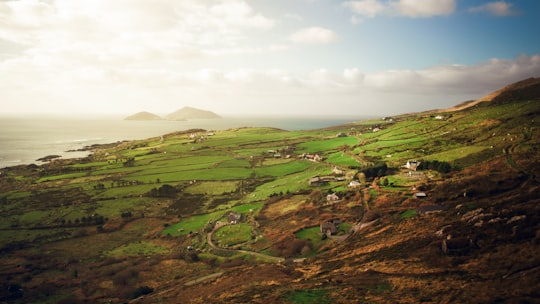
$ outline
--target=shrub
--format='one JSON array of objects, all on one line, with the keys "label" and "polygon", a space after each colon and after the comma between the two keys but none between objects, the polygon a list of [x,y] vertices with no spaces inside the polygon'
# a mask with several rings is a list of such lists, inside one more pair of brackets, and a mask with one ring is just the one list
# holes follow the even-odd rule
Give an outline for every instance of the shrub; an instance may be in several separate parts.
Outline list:
[{"label": "shrub", "polygon": [[152,293],[154,290],[154,289],[150,287],[145,285],[138,288],[133,292],[133,294],[132,298],[138,298],[138,297]]},{"label": "shrub", "polygon": [[386,176],[388,168],[386,163],[378,163],[374,165],[366,168],[362,170],[366,178],[370,179],[370,178]]}]

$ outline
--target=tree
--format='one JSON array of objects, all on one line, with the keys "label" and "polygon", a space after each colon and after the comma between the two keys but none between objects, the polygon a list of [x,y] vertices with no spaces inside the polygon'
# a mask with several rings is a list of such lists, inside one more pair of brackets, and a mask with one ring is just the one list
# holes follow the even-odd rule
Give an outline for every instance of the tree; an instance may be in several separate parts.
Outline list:
[{"label": "tree", "polygon": [[381,177],[386,175],[388,168],[386,164],[387,163],[378,163],[372,166],[368,167],[367,167],[362,170],[362,171],[367,179],[368,178]]},{"label": "tree", "polygon": [[151,294],[153,291],[154,293],[154,288],[145,285],[135,289],[135,291],[133,293],[133,297],[134,299],[144,295]]},{"label": "tree", "polygon": [[147,193],[148,196],[155,197],[162,197],[175,198],[176,196],[177,190],[175,187],[168,184],[165,184],[158,188],[154,188]]}]

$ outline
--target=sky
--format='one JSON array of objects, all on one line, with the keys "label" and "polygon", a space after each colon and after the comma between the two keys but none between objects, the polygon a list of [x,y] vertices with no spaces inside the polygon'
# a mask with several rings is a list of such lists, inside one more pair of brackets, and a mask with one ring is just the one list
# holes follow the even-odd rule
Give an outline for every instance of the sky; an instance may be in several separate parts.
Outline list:
[{"label": "sky", "polygon": [[463,101],[476,99],[505,85],[530,77],[540,77],[540,1],[525,0],[501,1],[469,0],[156,0],[0,0],[0,114],[132,114],[143,110],[163,115],[187,106],[213,111],[222,115],[238,115],[337,116],[389,115],[450,107]]}]

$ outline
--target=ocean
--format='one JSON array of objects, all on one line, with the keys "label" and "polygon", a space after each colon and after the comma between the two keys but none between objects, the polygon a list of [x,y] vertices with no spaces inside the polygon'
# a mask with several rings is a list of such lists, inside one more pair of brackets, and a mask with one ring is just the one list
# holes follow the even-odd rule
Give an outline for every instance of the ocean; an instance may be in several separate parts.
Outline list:
[{"label": "ocean", "polygon": [[70,150],[76,150],[88,145],[111,143],[124,140],[144,139],[178,131],[196,128],[208,130],[222,130],[239,127],[273,127],[288,130],[310,130],[343,124],[356,121],[365,120],[374,117],[231,117],[226,117],[219,119],[213,119],[178,121],[161,120],[157,121],[135,121],[125,120],[121,117],[83,117],[79,118],[71,117],[32,117],[0,116],[0,168],[23,164],[41,164],[37,159],[48,155],[59,155],[65,158],[74,158],[87,156],[89,152],[66,152]]}]

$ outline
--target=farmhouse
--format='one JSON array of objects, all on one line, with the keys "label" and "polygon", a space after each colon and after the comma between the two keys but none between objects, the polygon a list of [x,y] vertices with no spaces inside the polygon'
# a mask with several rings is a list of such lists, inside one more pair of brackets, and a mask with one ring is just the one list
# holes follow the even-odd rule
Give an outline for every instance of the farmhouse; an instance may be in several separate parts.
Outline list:
[{"label": "farmhouse", "polygon": [[428,195],[424,192],[417,192],[413,195],[417,198],[426,198],[427,196]]},{"label": "farmhouse", "polygon": [[227,217],[228,223],[231,224],[236,224],[242,221],[243,217],[242,214],[233,212],[231,212]]},{"label": "farmhouse", "polygon": [[336,202],[340,200],[340,198],[337,194],[333,193],[332,194],[328,194],[326,198],[328,203],[332,203]]},{"label": "farmhouse", "polygon": [[349,188],[359,188],[361,185],[362,184],[358,181],[355,180],[351,181],[348,185]]},{"label": "farmhouse", "polygon": [[418,166],[419,166],[421,162],[414,160],[410,160],[412,161],[407,161],[407,163],[405,165],[406,168],[413,171],[416,171]]}]

